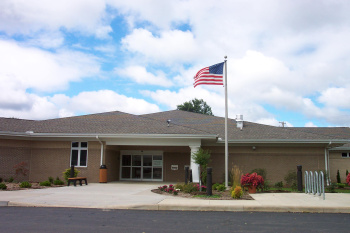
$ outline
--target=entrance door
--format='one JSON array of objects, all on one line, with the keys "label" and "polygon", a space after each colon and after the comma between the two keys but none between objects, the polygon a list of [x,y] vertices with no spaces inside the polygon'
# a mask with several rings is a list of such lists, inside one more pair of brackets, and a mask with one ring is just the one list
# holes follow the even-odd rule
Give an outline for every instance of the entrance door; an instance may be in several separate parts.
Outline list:
[{"label": "entrance door", "polygon": [[121,180],[130,180],[151,181],[163,181],[163,156],[161,151],[122,151],[121,154]]}]

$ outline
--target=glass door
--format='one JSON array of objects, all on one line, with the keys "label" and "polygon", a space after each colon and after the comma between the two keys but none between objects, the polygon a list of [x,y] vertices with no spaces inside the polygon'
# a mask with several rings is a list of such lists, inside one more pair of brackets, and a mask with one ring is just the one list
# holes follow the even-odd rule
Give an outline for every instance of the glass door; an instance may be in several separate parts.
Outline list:
[{"label": "glass door", "polygon": [[121,151],[121,169],[120,174],[121,180],[130,180],[153,181],[163,181],[163,157],[162,152],[158,151],[151,152],[151,151],[146,152],[140,151]]}]

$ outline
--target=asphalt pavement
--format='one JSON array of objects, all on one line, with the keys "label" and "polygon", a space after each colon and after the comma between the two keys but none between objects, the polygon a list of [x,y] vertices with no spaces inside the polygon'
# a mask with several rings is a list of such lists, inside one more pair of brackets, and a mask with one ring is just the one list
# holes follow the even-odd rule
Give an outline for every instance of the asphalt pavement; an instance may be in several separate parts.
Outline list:
[{"label": "asphalt pavement", "polygon": [[326,193],[325,200],[320,196],[301,193],[264,193],[250,194],[255,200],[207,200],[203,199],[187,198],[171,195],[162,195],[151,192],[152,189],[155,189],[163,183],[120,182],[114,182],[110,183],[91,183],[81,186],[69,186],[54,188],[32,189],[13,191],[0,191],[0,206],[20,206],[43,207],[63,207],[86,208],[113,209],[132,209],[155,210],[176,210],[199,211],[237,211],[280,212],[301,212],[324,213],[350,213],[350,194],[342,193]]}]

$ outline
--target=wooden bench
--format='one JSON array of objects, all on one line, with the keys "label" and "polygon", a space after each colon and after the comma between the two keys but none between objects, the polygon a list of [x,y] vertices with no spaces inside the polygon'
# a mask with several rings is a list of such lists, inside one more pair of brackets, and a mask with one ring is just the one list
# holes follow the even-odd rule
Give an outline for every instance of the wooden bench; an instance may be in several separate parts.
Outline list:
[{"label": "wooden bench", "polygon": [[80,186],[82,186],[82,182],[83,180],[85,181],[85,185],[88,185],[87,180],[87,178],[85,177],[75,177],[71,178],[68,178],[68,187],[72,181],[75,187],[76,186],[76,182],[78,181],[80,182]]}]

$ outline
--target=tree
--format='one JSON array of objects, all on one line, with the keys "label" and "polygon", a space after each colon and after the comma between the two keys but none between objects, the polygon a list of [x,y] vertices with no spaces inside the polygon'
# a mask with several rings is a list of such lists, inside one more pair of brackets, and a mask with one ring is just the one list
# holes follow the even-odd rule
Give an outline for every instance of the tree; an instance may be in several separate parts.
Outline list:
[{"label": "tree", "polygon": [[210,106],[202,99],[200,99],[200,100],[196,98],[194,99],[179,105],[177,105],[177,110],[180,110],[192,112],[213,116],[213,114]]},{"label": "tree", "polygon": [[200,179],[202,182],[202,184],[205,184],[206,182],[207,173],[206,169],[211,160],[210,159],[210,152],[209,150],[205,150],[201,148],[199,148],[199,150],[192,155],[192,158],[195,163],[199,165],[200,169]]}]

